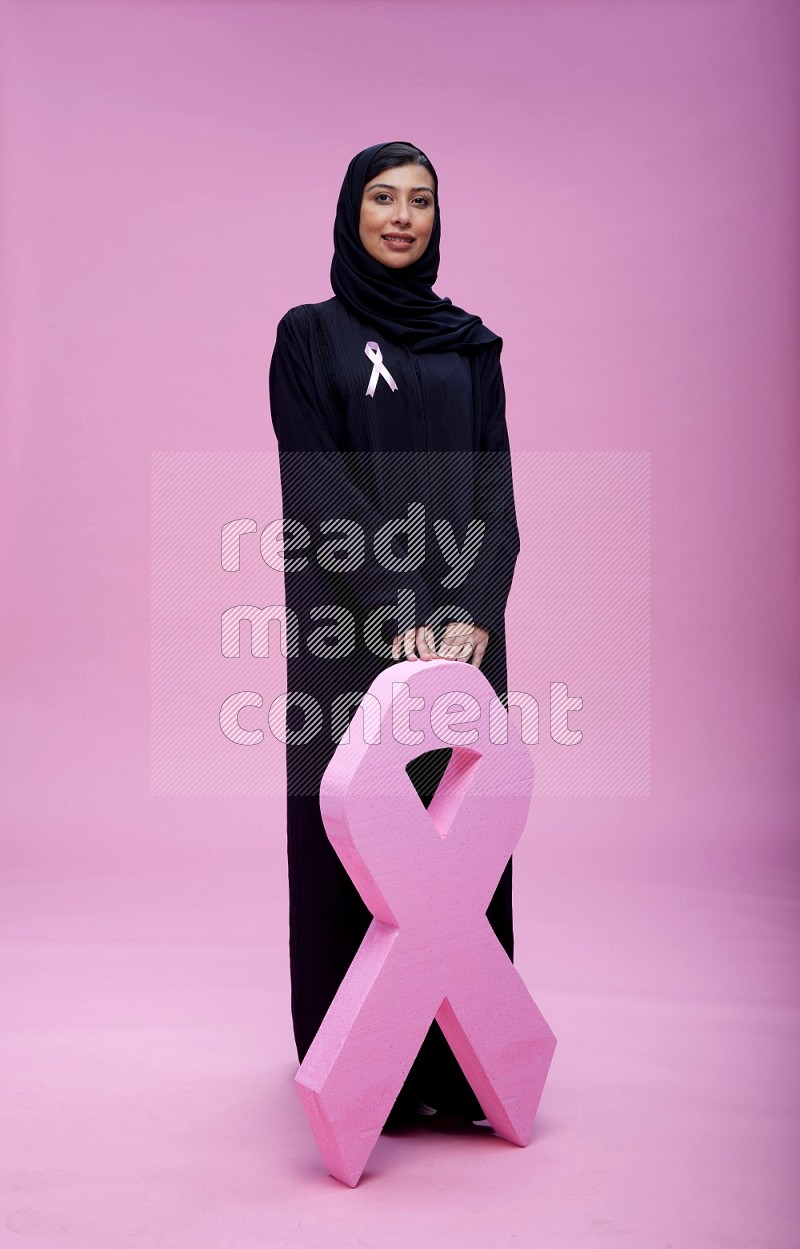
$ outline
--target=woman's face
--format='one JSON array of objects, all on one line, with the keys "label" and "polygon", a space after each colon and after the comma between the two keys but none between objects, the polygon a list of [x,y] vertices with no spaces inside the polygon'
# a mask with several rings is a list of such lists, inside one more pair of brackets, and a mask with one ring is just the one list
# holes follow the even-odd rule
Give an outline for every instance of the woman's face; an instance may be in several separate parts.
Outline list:
[{"label": "woman's face", "polygon": [[362,244],[368,253],[389,268],[399,269],[411,264],[423,255],[430,239],[434,224],[435,208],[433,178],[423,166],[413,164],[385,169],[365,184],[360,211],[359,233]]}]

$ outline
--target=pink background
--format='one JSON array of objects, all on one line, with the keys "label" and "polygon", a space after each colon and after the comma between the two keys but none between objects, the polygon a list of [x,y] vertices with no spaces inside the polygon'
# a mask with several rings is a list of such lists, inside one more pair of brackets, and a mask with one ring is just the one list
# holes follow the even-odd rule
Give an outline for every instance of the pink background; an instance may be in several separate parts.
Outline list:
[{"label": "pink background", "polygon": [[[796,874],[798,679],[798,124],[800,8],[776,0],[615,3],[107,2],[8,0],[2,7],[2,282],[3,888],[5,998],[2,1217],[9,1230],[47,1246],[252,1246],[438,1243],[667,1246],[788,1246],[796,1242]],[[522,451],[640,451],[652,457],[651,794],[537,798],[516,859],[517,963],[559,1042],[531,1146],[431,1134],[381,1138],[360,1188],[351,1194],[324,1175],[292,1087],[283,809],[276,798],[154,796],[150,790],[150,458],[153,451],[259,452],[272,446],[266,375],[277,320],[291,304],[327,298],[334,202],[347,161],[362,146],[399,137],[429,150],[442,180],[443,260],[438,288],[502,333],[511,448]],[[508,618],[510,671],[535,663],[534,608],[514,590]],[[522,508],[522,560],[538,538]]]}]

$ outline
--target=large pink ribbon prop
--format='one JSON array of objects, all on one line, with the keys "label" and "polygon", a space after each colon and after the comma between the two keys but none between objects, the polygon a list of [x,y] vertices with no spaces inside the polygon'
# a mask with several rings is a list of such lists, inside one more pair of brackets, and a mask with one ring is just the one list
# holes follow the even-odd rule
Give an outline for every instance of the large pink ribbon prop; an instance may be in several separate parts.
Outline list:
[{"label": "large pink ribbon prop", "polygon": [[[522,1146],[528,1143],[556,1041],[484,914],[528,816],[533,784],[532,756],[485,676],[472,664],[441,659],[405,661],[381,671],[362,702],[377,699],[380,705],[380,742],[364,742],[370,719],[357,713],[322,778],[319,802],[328,836],[374,918],[294,1079],[329,1174],[354,1188],[432,1021],[435,1017],[497,1135]],[[404,767],[421,752],[453,745],[453,755],[428,809],[424,807]],[[506,726],[509,740],[499,741]]]}]

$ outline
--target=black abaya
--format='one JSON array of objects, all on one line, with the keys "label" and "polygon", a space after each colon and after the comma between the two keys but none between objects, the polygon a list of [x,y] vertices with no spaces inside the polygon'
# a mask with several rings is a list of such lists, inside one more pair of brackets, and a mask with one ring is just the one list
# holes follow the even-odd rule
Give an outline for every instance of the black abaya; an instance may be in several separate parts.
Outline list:
[{"label": "black abaya", "polygon": [[[422,624],[440,607],[442,622],[470,618],[490,632],[481,670],[501,699],[506,693],[505,607],[519,550],[498,340],[461,350],[414,352],[361,319],[336,298],[291,309],[280,322],[270,369],[271,415],[279,446],[284,518],[300,523],[286,533],[286,602],[299,626],[287,659],[288,691],[312,697],[304,706],[287,710],[287,730],[307,739],[287,742],[287,804],[292,1012],[298,1055],[302,1060],[372,918],[326,837],[319,809],[319,782],[341,735],[375,675],[391,663],[391,637],[401,629]],[[433,1025],[406,1083],[405,1097],[469,1116],[482,1113],[437,1025]],[[443,529],[434,522],[448,520],[459,548],[473,517],[485,525],[473,566],[461,584],[441,585],[453,562],[442,554]],[[486,914],[509,956],[514,957],[510,860]],[[409,766],[409,775],[426,807],[446,766],[450,750],[427,751]],[[373,539],[386,522],[411,516],[413,525],[386,547],[385,564],[395,560],[394,572],[374,557]],[[372,648],[364,642],[364,626],[381,603],[397,606]],[[376,343],[387,374],[379,371],[371,395],[366,392],[376,369]]]}]

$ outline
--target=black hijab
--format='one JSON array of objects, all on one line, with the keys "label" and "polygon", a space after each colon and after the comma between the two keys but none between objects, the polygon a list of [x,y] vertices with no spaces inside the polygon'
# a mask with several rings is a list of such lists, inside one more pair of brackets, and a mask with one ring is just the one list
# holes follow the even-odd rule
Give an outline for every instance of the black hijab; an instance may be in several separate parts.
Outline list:
[{"label": "black hijab", "polygon": [[381,329],[387,336],[403,343],[415,352],[464,350],[502,340],[476,316],[453,304],[450,299],[437,296],[432,288],[438,274],[441,229],[437,179],[434,224],[430,240],[423,255],[405,268],[395,269],[383,265],[366,251],[359,237],[359,221],[366,172],[375,154],[388,144],[376,144],[358,153],[349,164],[339,196],[334,227],[334,254],[331,267],[331,283],[336,296],[359,318]]}]

